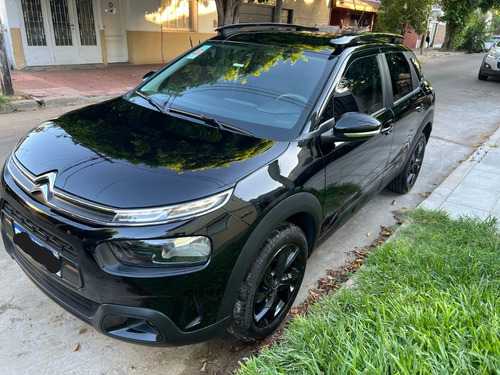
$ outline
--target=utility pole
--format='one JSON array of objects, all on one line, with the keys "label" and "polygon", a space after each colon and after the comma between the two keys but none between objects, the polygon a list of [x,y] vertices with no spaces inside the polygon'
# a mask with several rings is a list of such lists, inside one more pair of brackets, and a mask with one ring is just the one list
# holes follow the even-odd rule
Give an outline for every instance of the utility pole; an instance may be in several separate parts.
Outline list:
[{"label": "utility pole", "polygon": [[14,95],[14,91],[11,76],[9,63],[7,57],[4,34],[5,30],[2,23],[0,18],[0,58],[1,88],[4,95]]}]

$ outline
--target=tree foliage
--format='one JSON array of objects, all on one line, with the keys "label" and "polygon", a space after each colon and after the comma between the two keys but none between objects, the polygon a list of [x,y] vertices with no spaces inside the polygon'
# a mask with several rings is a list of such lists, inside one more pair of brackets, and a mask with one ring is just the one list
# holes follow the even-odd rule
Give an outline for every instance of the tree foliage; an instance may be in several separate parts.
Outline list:
[{"label": "tree foliage", "polygon": [[409,29],[414,29],[416,33],[421,35],[426,33],[427,28],[428,18],[430,14],[432,6],[435,2],[434,0],[382,0],[378,16],[377,27],[377,31],[384,31],[396,33],[402,33]]},{"label": "tree foliage", "polygon": [[447,23],[444,47],[446,49],[456,49],[464,43],[464,38],[467,31],[467,26],[470,25],[473,20],[475,14],[475,10],[480,9],[486,11],[500,7],[500,0],[441,0],[440,2],[444,15],[441,19]]},{"label": "tree foliage", "polygon": [[486,21],[484,14],[478,9],[473,15],[470,23],[466,29],[460,49],[468,53],[476,53],[484,51],[484,46],[488,38],[489,27]]}]

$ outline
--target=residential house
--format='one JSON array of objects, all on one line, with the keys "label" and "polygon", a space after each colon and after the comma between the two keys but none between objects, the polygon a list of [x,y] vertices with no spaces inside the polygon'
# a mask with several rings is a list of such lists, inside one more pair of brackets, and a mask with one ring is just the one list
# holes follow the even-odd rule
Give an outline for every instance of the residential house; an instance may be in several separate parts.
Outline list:
[{"label": "residential house", "polygon": [[[83,64],[94,64],[127,63],[138,64],[167,62],[194,45],[214,35],[217,24],[215,0],[0,0],[0,17],[3,27],[9,61],[13,69],[22,69],[26,67]],[[310,26],[329,24],[330,12],[330,0],[283,0],[282,22],[298,23]],[[273,21],[274,0],[270,0],[262,6],[247,0],[241,10],[241,22]]]},{"label": "residential house", "polygon": [[363,29],[373,31],[376,23],[376,14],[381,4],[380,1],[362,0],[332,0],[332,6],[330,20],[330,25],[338,25],[343,32],[350,31],[356,29]]}]

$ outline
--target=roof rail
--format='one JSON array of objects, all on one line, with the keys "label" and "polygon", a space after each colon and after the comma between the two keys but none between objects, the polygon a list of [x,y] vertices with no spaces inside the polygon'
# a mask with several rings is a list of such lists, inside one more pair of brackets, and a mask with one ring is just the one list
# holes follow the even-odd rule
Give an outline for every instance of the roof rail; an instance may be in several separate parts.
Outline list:
[{"label": "roof rail", "polygon": [[308,27],[299,25],[267,22],[260,23],[242,23],[223,26],[216,29],[224,39],[240,32],[257,31],[305,31],[316,32],[320,30],[314,27]]},{"label": "roof rail", "polygon": [[330,41],[331,44],[341,48],[344,48],[348,46],[364,42],[373,42],[371,43],[380,42],[396,44],[401,44],[404,38],[402,35],[387,33],[365,32],[358,34],[348,34],[333,38]]}]

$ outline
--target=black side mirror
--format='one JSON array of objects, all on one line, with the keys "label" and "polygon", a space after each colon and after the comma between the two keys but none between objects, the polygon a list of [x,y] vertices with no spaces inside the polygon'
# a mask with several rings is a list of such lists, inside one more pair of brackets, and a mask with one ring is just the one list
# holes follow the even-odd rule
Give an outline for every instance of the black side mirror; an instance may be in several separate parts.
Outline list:
[{"label": "black side mirror", "polygon": [[325,127],[332,128],[332,132],[328,131],[322,134],[321,137],[325,142],[338,141],[364,141],[381,133],[382,123],[375,118],[366,114],[354,112],[347,112],[340,117],[332,127],[333,118],[327,121],[319,128]]},{"label": "black side mirror", "polygon": [[147,73],[142,77],[143,82],[144,81],[147,80],[149,78],[154,74],[155,74],[155,71],[151,71]]}]

